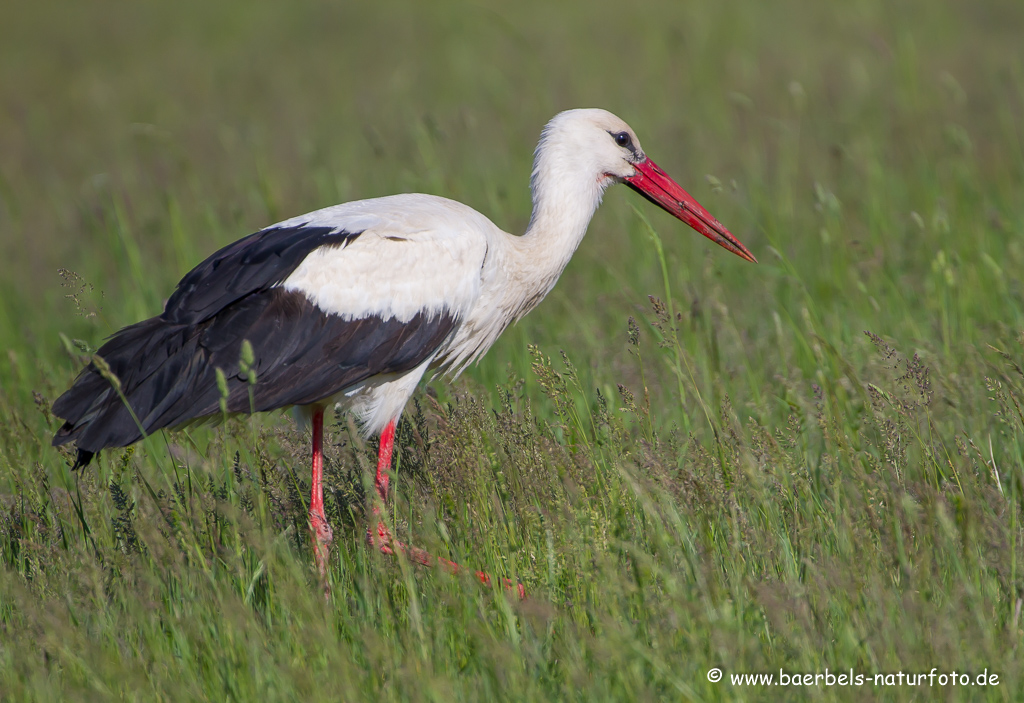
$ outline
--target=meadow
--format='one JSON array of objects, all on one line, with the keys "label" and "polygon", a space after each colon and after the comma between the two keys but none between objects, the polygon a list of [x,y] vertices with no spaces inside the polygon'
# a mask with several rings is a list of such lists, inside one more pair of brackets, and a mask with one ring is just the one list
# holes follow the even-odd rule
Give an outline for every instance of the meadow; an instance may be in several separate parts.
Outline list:
[{"label": "meadow", "polygon": [[[906,700],[1022,700],[1024,684],[1024,512],[1024,181],[1024,5],[1017,0],[684,3],[316,2],[54,2],[5,7],[0,27],[0,699],[5,701]],[[161,434],[72,473],[72,454],[49,446],[59,422],[48,409],[106,336],[159,310],[183,274],[217,248],[275,221],[340,201],[416,190],[465,201],[513,233],[529,222],[531,155],[542,125],[560,109],[602,106],[629,121],[649,154],[757,255],[755,266],[721,250],[624,188],[612,188],[555,291],[461,378],[425,383],[398,429],[393,525],[401,539],[525,586],[525,601],[465,577],[382,558],[364,545],[375,442],[362,442],[346,417],[329,418],[325,506],[336,536],[326,603],[313,568],[307,528],[308,440],[283,413]],[[744,685],[733,674],[825,674],[865,674],[864,685]],[[946,674],[911,686],[895,674]]]}]

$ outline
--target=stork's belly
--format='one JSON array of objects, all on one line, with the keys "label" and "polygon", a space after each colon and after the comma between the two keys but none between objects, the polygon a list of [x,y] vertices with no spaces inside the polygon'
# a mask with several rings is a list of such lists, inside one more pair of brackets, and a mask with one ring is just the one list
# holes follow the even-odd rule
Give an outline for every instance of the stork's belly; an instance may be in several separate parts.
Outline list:
[{"label": "stork's belly", "polygon": [[[407,372],[380,374],[369,378],[326,399],[323,404],[329,406],[334,406],[343,411],[353,413],[360,427],[360,433],[364,438],[378,434],[391,422],[398,419],[405,406],[435,356],[431,355],[415,368]],[[297,420],[302,425],[310,411],[306,408],[296,408]]]}]

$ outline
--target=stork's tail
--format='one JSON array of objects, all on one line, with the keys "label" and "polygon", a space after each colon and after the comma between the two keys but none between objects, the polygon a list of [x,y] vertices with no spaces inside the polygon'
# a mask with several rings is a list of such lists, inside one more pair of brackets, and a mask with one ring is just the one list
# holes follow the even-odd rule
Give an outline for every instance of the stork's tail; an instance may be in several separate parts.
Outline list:
[{"label": "stork's tail", "polygon": [[[87,465],[96,453],[105,448],[126,446],[169,424],[166,420],[175,415],[163,412],[185,393],[199,384],[200,365],[196,364],[196,339],[187,326],[170,324],[159,318],[152,318],[121,330],[99,349],[95,358],[80,374],[70,389],[58,398],[53,406],[53,414],[66,420],[53,437],[54,447],[75,441],[78,452],[75,468]],[[213,393],[213,409],[217,408],[215,387]]]}]

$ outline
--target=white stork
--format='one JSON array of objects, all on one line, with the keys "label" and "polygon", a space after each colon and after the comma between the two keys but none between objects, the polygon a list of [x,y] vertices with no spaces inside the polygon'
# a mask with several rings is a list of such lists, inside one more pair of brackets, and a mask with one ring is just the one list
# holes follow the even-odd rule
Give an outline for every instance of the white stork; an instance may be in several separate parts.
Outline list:
[{"label": "white stork", "polygon": [[[607,186],[623,182],[716,243],[752,263],[753,255],[723,226],[645,155],[633,130],[614,114],[594,108],[561,112],[546,125],[536,150],[532,176],[533,217],[524,236],[510,236],[469,206],[433,195],[403,194],[336,205],[278,223],[220,249],[183,277],[160,315],[116,332],[53,407],[54,414],[67,420],[53,438],[54,445],[76,442],[79,468],[103,448],[127,446],[156,431],[220,413],[223,394],[217,371],[227,380],[226,409],[235,414],[292,407],[312,425],[312,492],[308,511],[317,566],[324,575],[333,533],[324,516],[322,492],[322,437],[324,409],[337,404],[354,414],[365,436],[380,434],[376,489],[385,504],[396,422],[425,372],[438,369],[457,374],[486,351],[504,329],[536,307],[554,285],[580,242]],[[401,549],[417,562],[430,563],[430,555],[393,541],[382,522],[369,541],[386,554]],[[255,385],[240,361],[245,340],[254,350]]]}]

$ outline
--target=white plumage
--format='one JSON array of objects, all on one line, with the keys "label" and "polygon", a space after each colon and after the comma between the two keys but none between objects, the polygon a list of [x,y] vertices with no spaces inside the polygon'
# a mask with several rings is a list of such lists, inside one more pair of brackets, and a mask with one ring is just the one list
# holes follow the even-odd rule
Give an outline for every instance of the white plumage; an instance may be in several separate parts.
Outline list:
[{"label": "white plumage", "polygon": [[486,256],[490,229],[497,229],[485,217],[461,203],[434,196],[419,194],[404,194],[348,203],[324,209],[303,217],[283,222],[280,226],[305,225],[327,225],[339,230],[362,233],[346,247],[324,248],[313,251],[281,285],[287,289],[301,292],[326,312],[353,319],[372,314],[407,322],[419,312],[437,313],[448,311],[464,317],[479,298],[481,283],[479,272]]}]

